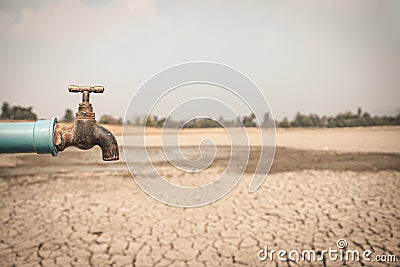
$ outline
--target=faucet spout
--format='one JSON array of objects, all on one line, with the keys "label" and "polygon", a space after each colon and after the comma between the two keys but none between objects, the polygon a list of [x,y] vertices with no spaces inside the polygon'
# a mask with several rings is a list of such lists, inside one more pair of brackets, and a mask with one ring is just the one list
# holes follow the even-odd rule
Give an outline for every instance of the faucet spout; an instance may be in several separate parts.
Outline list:
[{"label": "faucet spout", "polygon": [[62,151],[71,145],[83,150],[87,150],[97,145],[101,148],[103,160],[108,161],[119,160],[119,152],[117,140],[113,134],[107,129],[97,124],[96,121],[88,120],[80,120],[78,119],[70,126],[59,123],[57,123],[54,131],[54,144],[57,150],[58,151]]},{"label": "faucet spout", "polygon": [[95,123],[94,128],[94,135],[95,143],[100,146],[100,147],[102,151],[102,156],[104,161],[110,161],[117,160],[119,159],[119,155],[118,144],[116,139],[114,135],[107,129]]}]

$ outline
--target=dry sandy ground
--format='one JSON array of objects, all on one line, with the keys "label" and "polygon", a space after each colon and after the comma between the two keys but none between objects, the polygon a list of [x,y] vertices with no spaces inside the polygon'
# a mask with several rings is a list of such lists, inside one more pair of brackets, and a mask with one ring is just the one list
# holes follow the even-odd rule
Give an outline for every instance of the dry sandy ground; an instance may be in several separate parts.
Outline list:
[{"label": "dry sandy ground", "polygon": [[[353,152],[357,151],[370,152],[389,152],[400,153],[400,126],[391,126],[389,127],[365,127],[343,128],[292,128],[288,129],[280,128],[276,128],[276,145],[280,147],[289,147],[302,149],[331,150],[346,151]],[[211,129],[184,129],[181,133],[180,146],[192,146],[205,137],[208,137],[215,141],[216,145],[221,146],[225,146],[230,144],[229,136],[222,128],[215,128]],[[161,130],[158,128],[146,128],[146,144],[150,146],[160,146],[161,142]],[[249,141],[252,146],[258,146],[262,144],[262,140],[259,129],[255,128],[247,128],[246,130],[248,135]],[[132,135],[136,135],[140,133],[140,128],[129,126],[125,128],[125,133]],[[120,126],[106,126],[116,134],[120,134],[122,131]],[[233,134],[240,132],[241,129],[229,128]],[[167,129],[164,134],[172,134],[175,130]],[[272,131],[263,129],[263,134],[270,135]]]},{"label": "dry sandy ground", "polygon": [[[233,191],[220,201],[202,208],[188,209],[172,207],[158,202],[141,191],[131,177],[124,162],[105,163],[101,161],[99,149],[84,151],[69,149],[55,158],[45,155],[0,155],[0,163],[0,266],[261,266],[383,266],[387,265],[396,266],[400,265],[400,181],[399,128],[370,128],[366,129],[299,130],[277,132],[278,148],[271,174],[261,188],[253,194],[246,192],[258,149],[253,148],[247,173]],[[395,255],[397,262],[359,262],[329,261],[325,256],[323,261],[280,262],[275,256],[274,261],[261,263],[257,258],[257,252],[265,246],[273,250],[314,249],[320,255],[325,248],[337,249],[336,242],[340,238],[346,239],[349,249],[363,251],[372,250],[371,260],[378,255]],[[227,155],[223,153],[206,173],[193,176],[183,174],[166,164],[159,164],[158,168],[171,182],[188,185],[210,180],[221,173]]]}]

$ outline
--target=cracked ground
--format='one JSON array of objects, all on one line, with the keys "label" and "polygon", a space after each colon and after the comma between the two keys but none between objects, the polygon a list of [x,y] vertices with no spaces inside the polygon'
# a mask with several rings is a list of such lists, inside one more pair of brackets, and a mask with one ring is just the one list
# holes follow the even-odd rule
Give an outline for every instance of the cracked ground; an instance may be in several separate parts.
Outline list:
[{"label": "cracked ground", "polygon": [[[65,152],[55,159],[45,155],[1,156],[4,162],[8,159],[15,163],[0,168],[0,209],[1,215],[0,230],[0,266],[343,266],[398,266],[400,258],[400,187],[399,156],[387,154],[342,154],[315,152],[302,152],[302,157],[296,154],[300,150],[278,149],[276,163],[262,187],[252,195],[247,192],[250,176],[248,171],[239,184],[224,198],[208,206],[193,209],[172,207],[158,202],[140,190],[122,163],[108,164],[99,161],[99,150],[80,152],[73,150]],[[330,247],[337,249],[336,240],[343,238],[348,242],[348,249],[371,250],[373,255],[397,255],[396,263],[368,262],[317,261],[283,262],[278,260],[261,262],[257,259],[257,252],[266,246],[271,249],[297,250],[314,249],[318,253]],[[177,183],[186,179],[167,166],[161,165],[158,170],[176,178]],[[287,159],[302,158],[300,166],[293,166]],[[209,170],[209,175],[218,175],[221,169],[218,165]],[[209,179],[200,174],[197,179]]]}]

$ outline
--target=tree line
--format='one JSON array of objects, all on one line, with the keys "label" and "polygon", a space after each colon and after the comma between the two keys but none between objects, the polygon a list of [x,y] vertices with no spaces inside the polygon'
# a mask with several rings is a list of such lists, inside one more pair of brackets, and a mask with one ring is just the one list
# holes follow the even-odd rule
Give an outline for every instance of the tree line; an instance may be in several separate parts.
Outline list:
[{"label": "tree line", "polygon": [[[105,114],[100,117],[99,122],[101,124],[117,124],[121,125],[123,124],[123,120],[120,116],[120,118],[116,118],[111,115],[109,115]],[[73,111],[70,109],[66,109],[65,113],[61,121],[66,122],[73,122],[75,118],[74,115]]]},{"label": "tree line", "polygon": [[251,113],[250,115],[239,118],[229,120],[225,119],[221,116],[216,120],[206,117],[200,117],[189,120],[175,120],[171,117],[164,118],[160,118],[154,115],[144,116],[135,116],[130,120],[127,121],[127,124],[137,126],[163,127],[170,128],[204,128],[227,127],[255,127],[260,124],[265,127],[269,126],[273,126],[273,122],[270,116],[266,113],[264,117],[264,121],[261,123],[257,123],[255,114]]},{"label": "tree line", "polygon": [[308,115],[297,112],[293,120],[290,122],[286,116],[281,122],[277,122],[277,126],[284,128],[295,127],[326,127],[330,128],[337,127],[360,127],[373,126],[396,125],[400,125],[400,113],[396,116],[372,116],[367,112],[362,112],[362,108],[358,108],[357,113],[353,113],[350,111],[340,113],[335,116],[320,116],[314,113]]},{"label": "tree line", "polygon": [[1,109],[0,119],[22,120],[37,120],[37,115],[31,110],[34,108],[30,107],[12,106],[11,107],[9,103],[5,102],[4,102]]},{"label": "tree line", "polygon": [[226,120],[221,116],[217,121],[209,118],[197,118],[189,121],[189,122],[174,120],[171,118],[162,118],[160,119],[156,116],[151,115],[147,116],[135,116],[132,120],[127,122],[128,124],[138,126],[166,127],[173,128],[179,128],[183,126],[186,128],[193,128],[226,127],[239,127],[243,126],[248,127],[273,127],[273,126],[285,128],[294,127],[326,127],[330,128],[339,127],[356,127],[381,126],[400,125],[400,113],[396,116],[372,116],[367,112],[363,112],[361,108],[358,108],[357,113],[353,113],[350,111],[340,113],[335,116],[320,116],[314,113],[308,114],[302,114],[301,112],[297,112],[293,120],[289,120],[286,116],[282,121],[273,121],[269,113],[265,113],[262,122],[257,122],[256,117],[253,113],[233,120]]},{"label": "tree line", "polygon": [[[308,114],[304,114],[297,112],[293,120],[290,120],[286,117],[279,121],[273,121],[269,113],[265,113],[262,122],[257,122],[255,114],[252,113],[232,120],[227,120],[220,116],[217,121],[209,118],[198,118],[188,121],[173,120],[171,117],[165,118],[159,118],[153,115],[145,116],[136,116],[126,122],[128,125],[141,126],[179,128],[183,126],[186,128],[202,128],[225,127],[240,127],[243,125],[246,127],[273,127],[273,126],[285,128],[294,127],[356,127],[394,125],[400,125],[400,113],[396,116],[372,116],[367,112],[363,112],[361,108],[358,108],[356,114],[349,111],[337,114],[336,116],[320,116],[314,113]],[[8,102],[3,102],[1,110],[0,119],[23,120],[37,120],[37,116],[32,107],[11,106]],[[102,115],[98,122],[102,124],[123,124],[123,119],[114,117],[110,115]],[[75,115],[71,109],[66,109],[61,121],[66,122],[73,122]]]}]

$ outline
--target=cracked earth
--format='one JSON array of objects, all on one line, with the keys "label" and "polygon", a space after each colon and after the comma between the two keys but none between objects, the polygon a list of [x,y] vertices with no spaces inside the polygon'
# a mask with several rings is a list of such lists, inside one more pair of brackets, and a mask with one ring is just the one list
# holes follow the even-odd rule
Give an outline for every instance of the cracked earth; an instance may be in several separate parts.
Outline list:
[{"label": "cracked earth", "polygon": [[[361,262],[281,262],[277,260],[260,263],[256,253],[266,245],[271,249],[298,250],[313,249],[319,252],[330,247],[337,249],[336,242],[339,238],[347,239],[348,249],[371,250],[376,255],[400,255],[400,172],[393,170],[316,170],[310,169],[273,172],[259,190],[253,194],[246,192],[251,178],[248,172],[231,193],[216,203],[200,208],[188,209],[172,207],[158,202],[141,191],[135,183],[123,165],[102,165],[86,168],[79,166],[71,171],[64,167],[60,167],[72,152],[67,152],[57,160],[57,169],[47,167],[53,159],[40,156],[41,164],[35,163],[39,168],[32,172],[21,167],[2,167],[0,183],[0,229],[0,266],[7,266],[321,266],[387,266],[399,266],[399,257],[396,263]],[[160,170],[174,176],[169,167],[161,165]],[[86,151],[78,155],[91,155],[98,158],[98,151],[90,152]],[[28,159],[34,161],[38,156],[31,155],[19,160],[23,163]],[[220,170],[217,166],[213,171],[218,175]]]},{"label": "cracked earth", "polygon": [[[252,194],[247,191],[253,168],[252,159],[241,182],[224,198],[208,206],[193,209],[172,207],[158,202],[140,190],[131,177],[124,162],[105,163],[101,161],[99,148],[86,151],[70,149],[53,158],[47,155],[0,155],[0,266],[398,266],[400,261],[400,153],[345,153],[318,150],[310,151],[285,148],[278,148],[271,173],[259,190]],[[275,257],[273,261],[260,262],[257,258],[258,251],[266,246],[271,250],[301,250],[314,249],[319,256],[330,247],[337,250],[336,241],[343,237],[348,243],[347,249],[363,251],[372,250],[371,259],[378,255],[395,255],[397,262],[329,261],[326,257],[320,261],[280,261]],[[196,174],[193,180],[164,164],[159,164],[156,168],[174,183],[183,185],[204,184],[220,175],[226,158],[223,157],[203,174]]]}]

